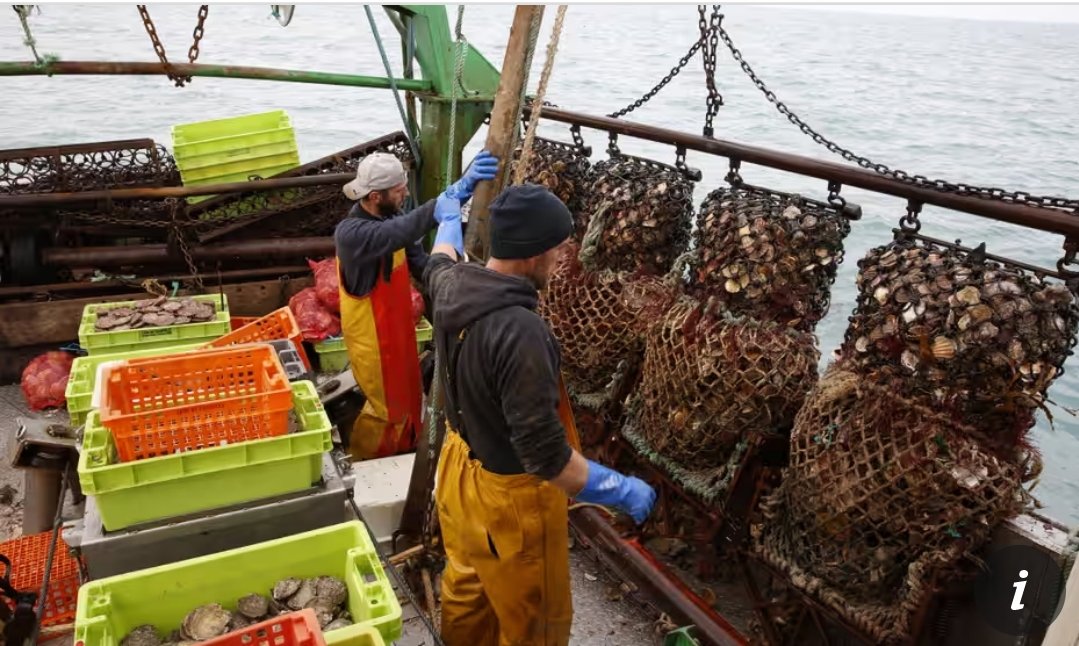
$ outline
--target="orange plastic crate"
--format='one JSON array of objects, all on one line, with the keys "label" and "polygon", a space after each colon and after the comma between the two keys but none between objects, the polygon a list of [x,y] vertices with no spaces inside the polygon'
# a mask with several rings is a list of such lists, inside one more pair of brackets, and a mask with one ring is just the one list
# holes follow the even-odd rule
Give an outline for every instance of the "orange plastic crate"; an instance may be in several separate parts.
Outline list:
[{"label": "orange plastic crate", "polygon": [[253,319],[245,325],[239,328],[234,328],[232,332],[206,344],[206,347],[225,347],[238,344],[264,342],[282,339],[286,339],[292,341],[307,370],[312,369],[303,347],[303,336],[290,308],[286,306],[272,312],[264,317]]},{"label": "orange plastic crate", "polygon": [[259,317],[244,317],[232,316],[230,319],[230,330],[234,331],[242,327],[259,319]]},{"label": "orange plastic crate", "polygon": [[202,642],[203,646],[327,646],[313,609],[306,609],[301,611],[284,614],[239,630]]},{"label": "orange plastic crate", "polygon": [[[58,536],[46,595],[42,623],[43,628],[73,623],[76,614],[78,590],[80,585],[79,566],[75,558],[71,556],[62,538]],[[14,538],[0,544],[0,553],[8,557],[12,563],[11,583],[17,590],[40,592],[51,536],[51,531]],[[14,608],[13,602],[9,602],[9,607]]]},{"label": "orange plastic crate", "polygon": [[112,433],[120,462],[124,462],[238,442],[284,435],[288,429],[288,413],[292,406],[292,395],[286,374],[272,346],[265,344],[250,344],[179,354],[131,359],[110,369],[105,377],[100,412],[102,424]]}]

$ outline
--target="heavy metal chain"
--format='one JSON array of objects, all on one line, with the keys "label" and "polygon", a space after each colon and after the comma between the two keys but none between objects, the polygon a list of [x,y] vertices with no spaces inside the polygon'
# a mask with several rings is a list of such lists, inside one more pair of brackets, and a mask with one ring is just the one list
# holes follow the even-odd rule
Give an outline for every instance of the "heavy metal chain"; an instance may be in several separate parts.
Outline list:
[{"label": "heavy metal chain", "polygon": [[706,10],[705,5],[698,5],[700,38],[702,43],[702,55],[705,74],[705,81],[707,90],[705,120],[702,134],[707,137],[712,137],[714,132],[713,121],[719,109],[723,104],[723,99],[715,85],[716,62],[718,46],[718,31],[721,27],[722,14],[720,12],[720,5],[713,5],[710,18],[706,21]]},{"label": "heavy metal chain", "polygon": [[178,218],[181,209],[180,204],[180,200],[176,198],[166,198],[166,202],[170,209],[171,213],[172,231],[190,274],[197,289],[200,292],[204,291],[204,284],[196,263],[194,261],[185,238],[185,234]]},{"label": "heavy metal chain", "polygon": [[939,179],[931,179],[921,175],[912,175],[905,171],[872,161],[851,151],[824,137],[791,111],[757,75],[734,44],[724,27],[718,26],[718,33],[743,71],[776,109],[803,132],[828,150],[861,167],[906,183],[943,192],[977,196],[982,198],[1041,207],[1064,209],[1079,212],[1079,199],[1032,195],[1024,191],[1010,191],[998,188],[977,186],[964,183],[955,183]]},{"label": "heavy metal chain", "polygon": [[690,60],[702,46],[702,42],[699,38],[690,48],[685,55],[680,58],[678,63],[663,77],[659,83],[641,97],[631,103],[625,107],[617,111],[606,115],[610,118],[619,118],[642,106],[656,96],[673,78],[677,76]]},{"label": "heavy metal chain", "polygon": [[[165,50],[159,38],[152,20],[145,5],[136,5],[155,51],[166,71],[168,78],[174,82],[177,87],[181,87],[191,81],[191,77],[179,75],[173,66],[168,60]],[[201,5],[198,14],[198,20],[193,33],[193,43],[189,49],[188,58],[190,63],[195,63],[200,53],[199,46],[204,34],[204,24],[208,14],[208,5]]]},{"label": "heavy metal chain", "polygon": [[705,19],[705,5],[699,5],[698,10],[701,16],[699,21],[700,35],[698,39],[659,83],[639,98],[620,110],[606,115],[610,118],[619,118],[642,106],[653,98],[681,72],[698,50],[707,45],[706,50],[711,49],[711,55],[705,54],[706,83],[709,91],[708,104],[708,113],[706,117],[706,127],[711,127],[711,122],[723,99],[715,89],[714,80],[716,53],[718,42],[716,30],[722,17],[719,13],[719,5],[714,5],[711,21]]}]

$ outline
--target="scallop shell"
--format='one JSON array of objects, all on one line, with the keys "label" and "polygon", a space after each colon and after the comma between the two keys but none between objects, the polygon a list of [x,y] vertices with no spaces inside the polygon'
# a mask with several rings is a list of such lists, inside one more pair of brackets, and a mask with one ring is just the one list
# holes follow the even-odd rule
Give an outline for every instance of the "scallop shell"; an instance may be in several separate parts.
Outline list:
[{"label": "scallop shell", "polygon": [[228,632],[232,632],[254,625],[255,621],[259,617],[251,618],[246,616],[239,612],[232,612],[228,627]]},{"label": "scallop shell", "polygon": [[305,608],[313,609],[315,613],[320,626],[323,628],[334,620],[337,604],[332,603],[329,599],[319,597],[315,597],[305,604]]},{"label": "scallop shell", "polygon": [[955,342],[948,338],[943,336],[937,336],[934,340],[932,351],[934,357],[938,359],[949,359],[955,356],[957,348]]},{"label": "scallop shell", "polygon": [[163,643],[155,627],[149,624],[139,626],[134,629],[120,642],[120,646],[158,646]]},{"label": "scallop shell", "polygon": [[352,625],[351,620],[338,618],[323,627],[323,632],[325,633],[347,627]]},{"label": "scallop shell", "polygon": [[918,363],[918,358],[911,350],[905,350],[901,356],[901,362],[903,366],[909,370],[914,371],[917,369]]},{"label": "scallop shell", "polygon": [[306,607],[306,604],[315,598],[315,579],[304,579],[298,591],[288,601],[287,605],[293,610],[301,610]]},{"label": "scallop shell", "polygon": [[888,298],[889,290],[885,287],[880,287],[875,290],[874,294],[874,298],[882,305],[886,303]]},{"label": "scallop shell", "polygon": [[185,638],[197,641],[209,640],[225,633],[232,618],[232,614],[226,610],[218,603],[205,605],[195,609],[185,617],[182,623],[182,633]]},{"label": "scallop shell", "polygon": [[294,595],[300,588],[303,583],[301,579],[295,578],[288,578],[276,582],[272,591],[272,598],[278,601],[285,601]]},{"label": "scallop shell", "polygon": [[782,213],[782,217],[786,219],[796,219],[800,216],[802,212],[798,207],[792,205],[787,207],[786,207]]},{"label": "scallop shell", "polygon": [[262,595],[256,594],[251,594],[239,599],[237,603],[237,610],[243,615],[251,619],[256,619],[265,616],[269,611],[269,599]]},{"label": "scallop shell", "polygon": [[318,597],[331,601],[332,605],[336,606],[346,602],[348,595],[348,590],[344,581],[338,578],[330,576],[323,576],[316,579],[316,593]]},{"label": "scallop shell", "polygon": [[855,348],[857,352],[862,353],[867,352],[869,345],[869,339],[866,337],[859,337],[855,343]]},{"label": "scallop shell", "polygon": [[957,300],[961,303],[972,306],[980,304],[980,292],[976,286],[967,286],[959,291],[956,295]]},{"label": "scallop shell", "polygon": [[741,291],[741,284],[736,280],[732,279],[728,279],[725,283],[725,288],[727,292],[732,293],[737,293]]}]

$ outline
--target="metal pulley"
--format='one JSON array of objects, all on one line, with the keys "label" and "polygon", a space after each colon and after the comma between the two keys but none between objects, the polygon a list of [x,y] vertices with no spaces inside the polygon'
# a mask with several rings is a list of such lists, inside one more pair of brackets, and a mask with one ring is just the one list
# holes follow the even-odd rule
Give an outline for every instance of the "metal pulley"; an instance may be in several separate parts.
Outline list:
[{"label": "metal pulley", "polygon": [[278,21],[281,26],[288,26],[290,23],[295,9],[295,5],[271,5],[271,12],[273,17]]}]

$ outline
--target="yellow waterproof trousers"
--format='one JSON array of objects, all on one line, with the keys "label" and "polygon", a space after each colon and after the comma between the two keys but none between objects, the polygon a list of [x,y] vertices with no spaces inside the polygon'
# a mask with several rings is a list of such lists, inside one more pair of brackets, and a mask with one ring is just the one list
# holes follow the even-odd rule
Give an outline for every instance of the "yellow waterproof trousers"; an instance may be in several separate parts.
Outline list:
[{"label": "yellow waterproof trousers", "polygon": [[[448,428],[439,463],[436,496],[442,537],[447,559],[441,585],[441,637],[448,646],[565,646],[569,641],[573,615],[568,562],[568,500],[565,492],[533,475],[500,475],[484,470],[480,462],[469,457],[470,449],[459,434]],[[578,436],[564,388],[560,411],[571,447],[579,449]]]}]

